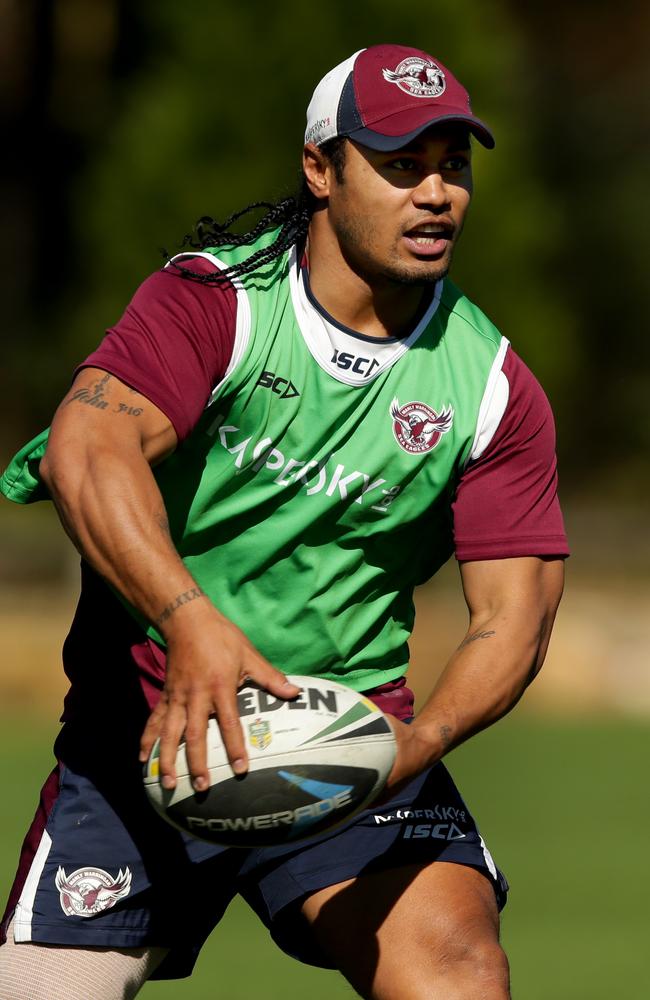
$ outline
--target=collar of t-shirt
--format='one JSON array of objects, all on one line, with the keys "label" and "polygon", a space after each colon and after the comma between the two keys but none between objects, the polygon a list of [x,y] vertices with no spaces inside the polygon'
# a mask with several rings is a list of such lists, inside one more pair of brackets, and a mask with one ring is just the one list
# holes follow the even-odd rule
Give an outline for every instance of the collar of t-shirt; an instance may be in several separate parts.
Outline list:
[{"label": "collar of t-shirt", "polygon": [[402,337],[373,337],[362,334],[340,323],[326,311],[313,295],[310,284],[308,268],[304,256],[297,284],[297,292],[300,299],[301,328],[310,350],[321,366],[336,378],[349,384],[367,384],[397,361],[400,356],[414,344],[428,324],[439,302],[442,282],[437,282],[431,294],[426,296],[409,333]]}]

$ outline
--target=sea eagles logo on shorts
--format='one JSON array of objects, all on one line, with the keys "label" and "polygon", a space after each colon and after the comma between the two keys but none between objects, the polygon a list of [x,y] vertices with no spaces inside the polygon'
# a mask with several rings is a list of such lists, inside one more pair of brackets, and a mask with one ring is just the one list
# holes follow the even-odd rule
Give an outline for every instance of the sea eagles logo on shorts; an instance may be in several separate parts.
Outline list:
[{"label": "sea eagles logo on shorts", "polygon": [[393,421],[393,433],[400,447],[408,453],[417,454],[432,450],[438,443],[442,435],[452,428],[454,412],[449,404],[439,414],[426,404],[418,401],[410,402],[401,406],[396,396],[390,404],[390,415]]},{"label": "sea eagles logo on shorts", "polygon": [[258,719],[248,725],[250,741],[251,745],[257,749],[264,750],[269,745],[272,740],[271,726],[269,722]]},{"label": "sea eagles logo on shorts", "polygon": [[111,908],[121,899],[128,895],[131,887],[132,876],[128,866],[123,873],[121,868],[115,880],[105,871],[98,868],[82,868],[75,871],[68,877],[63,867],[59,867],[55,879],[56,886],[60,893],[60,903],[65,914],[69,916],[91,917],[98,913]]},{"label": "sea eagles logo on shorts", "polygon": [[421,98],[440,97],[446,89],[446,83],[444,73],[432,60],[412,56],[401,61],[394,71],[387,69],[382,70],[383,76],[386,81],[396,84],[402,91],[416,97]]}]

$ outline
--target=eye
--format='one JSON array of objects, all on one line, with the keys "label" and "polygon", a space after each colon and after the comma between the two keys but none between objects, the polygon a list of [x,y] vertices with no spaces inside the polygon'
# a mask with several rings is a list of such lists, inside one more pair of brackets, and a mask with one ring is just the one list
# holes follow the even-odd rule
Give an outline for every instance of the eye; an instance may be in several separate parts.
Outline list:
[{"label": "eye", "polygon": [[411,171],[417,169],[417,162],[415,159],[408,157],[399,157],[389,162],[388,166],[399,171]]},{"label": "eye", "polygon": [[462,154],[455,154],[449,157],[442,165],[443,169],[453,172],[460,172],[469,166],[469,157]]}]

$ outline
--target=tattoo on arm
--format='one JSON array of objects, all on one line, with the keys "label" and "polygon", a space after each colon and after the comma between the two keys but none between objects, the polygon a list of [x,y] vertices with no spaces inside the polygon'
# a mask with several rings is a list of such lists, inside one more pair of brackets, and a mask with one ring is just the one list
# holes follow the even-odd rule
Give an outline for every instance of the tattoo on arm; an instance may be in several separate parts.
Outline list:
[{"label": "tattoo on arm", "polygon": [[452,731],[451,727],[447,725],[444,725],[440,727],[439,735],[444,751],[448,749],[451,744],[452,740]]},{"label": "tattoo on arm", "polygon": [[458,647],[459,650],[477,640],[488,638],[496,634],[494,630],[485,630],[483,631],[477,631],[465,637]]},{"label": "tattoo on arm", "polygon": [[165,535],[167,538],[171,538],[171,533],[168,519],[167,515],[165,511],[160,511],[155,515],[155,519],[160,529],[161,533]]},{"label": "tattoo on arm", "polygon": [[108,408],[109,404],[104,397],[104,390],[111,378],[111,374],[106,374],[101,380],[95,383],[92,387],[88,386],[82,387],[75,390],[65,404],[68,405],[73,402],[77,402],[103,410]]},{"label": "tattoo on arm", "polygon": [[171,603],[166,606],[158,617],[153,621],[157,625],[162,624],[181,606],[199,598],[206,596],[203,590],[199,587],[195,587],[190,590],[179,594]]},{"label": "tattoo on arm", "polygon": [[127,415],[136,416],[140,416],[145,408],[137,406],[130,406],[126,403],[120,402],[117,406],[113,412],[119,413],[123,413]]},{"label": "tattoo on arm", "polygon": [[[103,393],[112,377],[108,372],[103,378],[92,386],[85,386],[74,390],[66,403],[66,406],[73,402],[84,404],[102,410],[108,410],[109,404]],[[145,409],[141,406],[132,406],[124,402],[119,402],[112,412],[139,417]],[[126,387],[129,393],[135,394],[136,390]]]}]

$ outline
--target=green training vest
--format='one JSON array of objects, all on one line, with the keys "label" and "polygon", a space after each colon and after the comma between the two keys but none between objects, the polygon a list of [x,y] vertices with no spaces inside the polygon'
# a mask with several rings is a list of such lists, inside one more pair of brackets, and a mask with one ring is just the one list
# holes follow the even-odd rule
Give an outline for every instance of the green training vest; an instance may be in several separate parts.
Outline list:
[{"label": "green training vest", "polygon": [[[385,342],[353,335],[327,321],[309,300],[293,251],[238,282],[237,339],[229,372],[214,392],[195,430],[155,472],[168,512],[172,537],[188,569],[217,607],[240,627],[259,650],[277,667],[289,673],[320,675],[363,691],[403,675],[408,661],[407,641],[414,623],[413,588],[436,572],[453,551],[451,503],[459,477],[472,449],[508,343],[485,317],[447,280],[438,283],[432,304],[409,337]],[[10,498],[24,503],[44,495],[36,470],[46,444],[43,434],[19,453],[6,471],[0,487]],[[240,249],[207,251],[225,265],[238,262],[274,236],[267,233],[259,244]],[[148,634],[163,642],[151,626]]]}]

